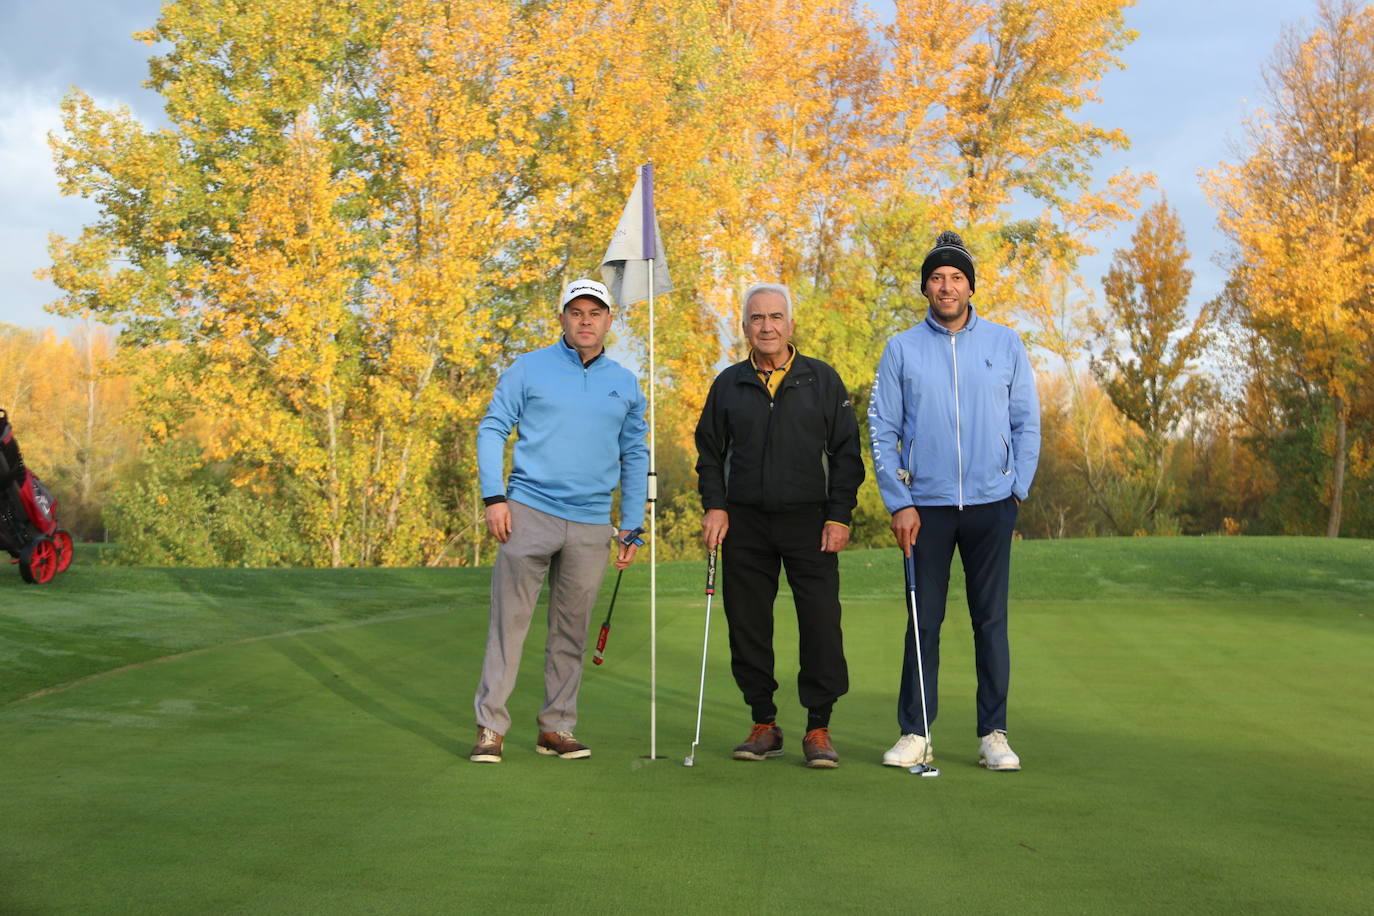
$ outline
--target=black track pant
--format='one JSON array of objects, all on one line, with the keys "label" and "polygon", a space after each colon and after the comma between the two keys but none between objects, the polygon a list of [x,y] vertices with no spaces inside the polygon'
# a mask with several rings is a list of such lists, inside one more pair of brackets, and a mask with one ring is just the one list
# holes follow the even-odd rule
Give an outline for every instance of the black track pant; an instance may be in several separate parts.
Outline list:
[{"label": "black track pant", "polygon": [[765,512],[757,507],[729,504],[729,528],[724,544],[723,569],[724,604],[728,622],[733,675],[756,721],[766,721],[776,715],[773,638],[773,608],[781,563],[794,596],[799,632],[799,656],[798,693],[801,704],[810,710],[828,710],[848,689],[848,672],[843,650],[837,555],[819,550],[825,518],[823,505],[782,512]]},{"label": "black track pant", "polygon": [[[977,731],[980,738],[994,730],[1005,730],[1010,668],[1008,629],[1008,601],[1011,539],[1017,515],[1016,502],[1010,497],[995,503],[964,507],[918,507],[921,523],[916,542],[917,608],[928,722],[934,722],[937,711],[940,629],[944,619],[952,553],[957,545],[966,577],[966,592],[974,638],[977,681]],[[923,734],[918,675],[910,613],[908,608],[904,658],[897,713],[902,734]]]}]

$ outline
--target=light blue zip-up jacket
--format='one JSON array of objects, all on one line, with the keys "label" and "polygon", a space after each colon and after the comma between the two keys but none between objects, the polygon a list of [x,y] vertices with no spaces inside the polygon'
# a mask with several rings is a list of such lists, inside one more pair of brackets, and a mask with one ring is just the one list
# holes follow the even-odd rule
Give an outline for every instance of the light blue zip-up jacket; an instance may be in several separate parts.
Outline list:
[{"label": "light blue zip-up jacket", "polygon": [[890,513],[911,506],[970,506],[1000,501],[1010,495],[1025,500],[1036,469],[1040,448],[1039,400],[1025,347],[1016,331],[979,317],[970,305],[968,322],[957,332],[947,330],[928,314],[926,320],[889,339],[879,363],[868,410],[875,473],[884,505]]},{"label": "light blue zip-up jacket", "polygon": [[[561,339],[555,345],[521,354],[500,377],[489,407],[477,430],[477,447],[480,485],[483,498],[501,495],[557,517],[587,524],[609,524],[613,490],[621,485],[621,529],[629,530],[643,526],[649,461],[645,401],[635,376],[604,353],[584,368],[579,354]],[[508,484],[503,487],[504,446],[513,428],[519,427]]]}]

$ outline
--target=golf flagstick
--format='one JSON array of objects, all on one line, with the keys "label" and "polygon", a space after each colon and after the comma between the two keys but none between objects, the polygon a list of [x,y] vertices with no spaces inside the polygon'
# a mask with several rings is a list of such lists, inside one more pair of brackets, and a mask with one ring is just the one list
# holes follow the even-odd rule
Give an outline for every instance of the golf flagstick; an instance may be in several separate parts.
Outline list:
[{"label": "golf flagstick", "polygon": [[[923,668],[917,611],[915,556],[913,543],[908,554],[904,554],[904,567],[909,610],[912,623],[915,651],[917,659],[923,731],[926,742],[926,752],[933,758],[933,748],[927,716]],[[924,777],[937,777],[941,774],[938,769],[928,764],[921,762],[909,768],[909,772]]]},{"label": "golf flagstick", "polygon": [[602,262],[602,275],[619,305],[624,306],[648,300],[648,409],[647,418],[649,455],[646,501],[648,505],[650,548],[650,684],[650,759],[657,759],[657,661],[657,618],[656,522],[657,518],[656,419],[655,293],[672,291],[666,258],[655,215],[653,164],[651,160],[642,166]]},{"label": "golf flagstick", "polygon": [[709,632],[711,605],[715,587],[717,553],[718,547],[713,545],[708,554],[707,582],[705,591],[706,607],[702,661],[695,735],[689,755],[684,759],[683,766],[694,767],[696,749],[699,743],[704,696],[704,688],[709,640]]},{"label": "golf flagstick", "polygon": [[656,219],[654,215],[652,161],[643,166],[645,181],[643,238],[648,271],[649,349],[649,461],[647,499],[649,505],[650,537],[650,760],[657,759],[656,746],[656,527],[657,476],[656,471],[656,373],[655,350],[654,272],[656,256]]}]

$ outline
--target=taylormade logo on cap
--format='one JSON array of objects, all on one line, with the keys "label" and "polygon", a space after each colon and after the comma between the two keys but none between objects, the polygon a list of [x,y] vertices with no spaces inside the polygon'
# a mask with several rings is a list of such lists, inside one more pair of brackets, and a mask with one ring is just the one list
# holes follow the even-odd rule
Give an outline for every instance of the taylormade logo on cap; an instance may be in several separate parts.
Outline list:
[{"label": "taylormade logo on cap", "polygon": [[569,284],[564,293],[562,300],[562,308],[566,309],[567,305],[575,299],[583,297],[593,298],[609,308],[611,307],[611,298],[608,290],[603,284],[594,280],[584,278],[576,280]]}]

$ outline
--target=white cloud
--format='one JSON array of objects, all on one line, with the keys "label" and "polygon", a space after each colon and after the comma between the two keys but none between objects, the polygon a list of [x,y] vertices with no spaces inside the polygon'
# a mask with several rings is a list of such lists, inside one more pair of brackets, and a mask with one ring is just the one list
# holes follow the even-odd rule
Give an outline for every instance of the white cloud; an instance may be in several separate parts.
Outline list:
[{"label": "white cloud", "polygon": [[[59,291],[49,283],[33,278],[33,271],[48,265],[47,240],[51,231],[71,237],[80,233],[82,226],[96,217],[96,207],[88,201],[61,195],[48,141],[48,133],[60,129],[60,90],[13,83],[0,86],[0,213],[5,214],[0,231],[0,321],[27,326],[63,326],[67,324],[42,310],[44,305],[59,298]],[[101,107],[112,107],[117,103],[107,100],[96,100]]]},{"label": "white cloud", "polygon": [[46,97],[31,86],[2,86],[0,90],[0,198],[11,206],[20,202],[39,202],[57,197],[57,181],[47,140],[48,133],[60,127],[59,97]]}]

